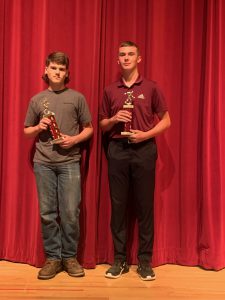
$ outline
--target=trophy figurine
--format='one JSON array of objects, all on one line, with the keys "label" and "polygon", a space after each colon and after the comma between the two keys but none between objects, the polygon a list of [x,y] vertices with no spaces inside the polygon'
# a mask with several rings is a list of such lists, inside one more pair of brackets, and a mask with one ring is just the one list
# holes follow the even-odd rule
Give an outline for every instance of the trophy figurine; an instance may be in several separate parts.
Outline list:
[{"label": "trophy figurine", "polygon": [[45,98],[43,101],[43,103],[44,109],[43,114],[44,112],[43,117],[47,118],[51,120],[51,122],[49,126],[50,132],[51,132],[52,140],[50,143],[52,144],[56,144],[60,143],[63,139],[62,135],[59,129],[55,119],[55,113],[50,111],[49,111],[48,107],[49,103],[47,99]]},{"label": "trophy figurine", "polygon": [[[132,111],[134,106],[133,103],[133,98],[136,98],[133,95],[133,91],[129,91],[124,94],[127,95],[127,98],[124,103],[123,108],[124,109],[130,112],[131,112],[131,119],[132,117]],[[132,135],[133,133],[129,130],[132,128],[131,123],[133,121],[129,121],[129,122],[124,123],[124,131],[121,132],[121,135],[126,136]]]}]

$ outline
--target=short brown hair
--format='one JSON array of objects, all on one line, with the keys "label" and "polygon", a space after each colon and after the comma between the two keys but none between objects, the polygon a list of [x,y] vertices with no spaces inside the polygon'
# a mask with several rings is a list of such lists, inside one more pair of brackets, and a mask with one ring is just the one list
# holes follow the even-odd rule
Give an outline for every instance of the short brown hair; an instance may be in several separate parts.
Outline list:
[{"label": "short brown hair", "polygon": [[140,55],[140,51],[139,46],[135,43],[131,41],[124,41],[120,43],[119,48],[122,47],[136,47],[137,48],[137,52],[139,56]]},{"label": "short brown hair", "polygon": [[[69,68],[69,57],[63,52],[56,51],[58,52],[53,52],[48,55],[46,59],[45,66],[48,67],[51,62],[53,62],[62,65],[66,66],[67,71]],[[42,78],[48,85],[49,81],[47,74],[44,74],[42,77]],[[69,74],[68,72],[68,76],[65,78],[65,82],[63,83],[67,84],[70,81]]]}]

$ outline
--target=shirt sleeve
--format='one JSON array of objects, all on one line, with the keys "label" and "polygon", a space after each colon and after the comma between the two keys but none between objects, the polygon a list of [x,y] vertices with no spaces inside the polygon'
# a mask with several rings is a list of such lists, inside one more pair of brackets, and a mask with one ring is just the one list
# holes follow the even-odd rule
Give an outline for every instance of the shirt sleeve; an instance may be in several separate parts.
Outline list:
[{"label": "shirt sleeve", "polygon": [[28,107],[25,119],[24,126],[27,127],[33,126],[37,125],[39,121],[39,117],[35,109],[35,104],[33,100],[31,100]]},{"label": "shirt sleeve", "polygon": [[99,119],[100,121],[104,119],[107,119],[111,117],[111,108],[110,99],[108,95],[106,90],[104,90],[103,98],[101,107],[100,108],[99,115]]},{"label": "shirt sleeve", "polygon": [[79,99],[79,109],[78,107],[79,115],[79,122],[81,125],[84,124],[90,123],[92,120],[90,112],[88,105],[84,96],[80,96]]},{"label": "shirt sleeve", "polygon": [[168,110],[164,95],[163,94],[159,87],[156,84],[153,92],[152,107],[153,112],[156,113],[164,112]]}]

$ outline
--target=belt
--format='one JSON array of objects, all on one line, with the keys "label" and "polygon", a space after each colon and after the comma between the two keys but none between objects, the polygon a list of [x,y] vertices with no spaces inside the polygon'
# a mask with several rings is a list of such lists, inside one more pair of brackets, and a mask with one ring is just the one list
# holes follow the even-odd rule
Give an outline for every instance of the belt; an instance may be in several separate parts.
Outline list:
[{"label": "belt", "polygon": [[111,140],[119,143],[130,143],[129,139],[127,138],[114,138]]},{"label": "belt", "polygon": [[153,138],[149,139],[139,143],[133,143],[127,138],[114,138],[110,140],[113,141],[124,144],[140,145],[141,145],[154,142],[156,140]]}]

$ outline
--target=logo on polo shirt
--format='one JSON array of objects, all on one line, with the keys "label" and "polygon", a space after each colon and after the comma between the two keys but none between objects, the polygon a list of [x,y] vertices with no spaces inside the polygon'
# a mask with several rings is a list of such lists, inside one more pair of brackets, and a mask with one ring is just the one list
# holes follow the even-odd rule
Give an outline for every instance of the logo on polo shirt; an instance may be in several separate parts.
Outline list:
[{"label": "logo on polo shirt", "polygon": [[137,98],[141,99],[145,99],[145,96],[142,94],[141,94],[137,96],[139,97]]}]

